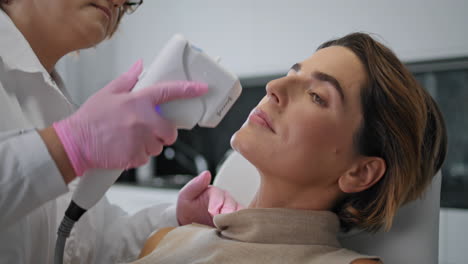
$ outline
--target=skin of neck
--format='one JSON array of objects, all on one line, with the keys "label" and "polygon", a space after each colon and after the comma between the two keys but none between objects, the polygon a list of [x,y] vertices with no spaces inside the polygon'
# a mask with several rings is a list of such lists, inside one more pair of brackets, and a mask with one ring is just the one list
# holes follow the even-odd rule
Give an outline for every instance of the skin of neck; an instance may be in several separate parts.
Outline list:
[{"label": "skin of neck", "polygon": [[59,59],[71,51],[78,50],[78,48],[73,48],[73,46],[68,44],[66,39],[61,34],[52,29],[54,25],[48,25],[46,20],[43,19],[33,12],[27,12],[25,15],[25,10],[31,9],[31,7],[24,7],[21,3],[25,2],[20,0],[17,4],[13,0],[12,3],[4,7],[4,10],[27,41],[43,66],[47,72],[51,73]]},{"label": "skin of neck", "polygon": [[319,186],[312,184],[308,185],[300,184],[296,184],[290,181],[277,177],[272,177],[260,173],[261,175],[261,180],[260,185],[254,197],[249,206],[249,208],[284,208],[305,210],[328,211],[332,210],[332,209],[340,197],[340,193],[337,187],[329,186],[330,187]]}]

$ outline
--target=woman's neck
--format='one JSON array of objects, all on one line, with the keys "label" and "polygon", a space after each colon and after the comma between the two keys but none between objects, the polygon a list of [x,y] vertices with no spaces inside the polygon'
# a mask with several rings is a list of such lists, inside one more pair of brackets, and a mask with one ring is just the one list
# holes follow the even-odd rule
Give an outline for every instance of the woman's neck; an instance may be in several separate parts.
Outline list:
[{"label": "woman's neck", "polygon": [[51,73],[59,59],[61,58],[69,52],[59,41],[60,37],[58,33],[49,28],[42,23],[42,19],[38,18],[33,14],[25,14],[21,10],[23,6],[13,4],[5,10],[15,25],[27,41],[43,66],[47,72]]},{"label": "woman's neck", "polygon": [[303,186],[269,177],[265,175],[261,177],[261,182],[256,194],[249,206],[249,208],[284,208],[308,210],[316,210],[320,211],[331,210],[334,206],[337,195],[332,191],[320,187],[312,186]]}]

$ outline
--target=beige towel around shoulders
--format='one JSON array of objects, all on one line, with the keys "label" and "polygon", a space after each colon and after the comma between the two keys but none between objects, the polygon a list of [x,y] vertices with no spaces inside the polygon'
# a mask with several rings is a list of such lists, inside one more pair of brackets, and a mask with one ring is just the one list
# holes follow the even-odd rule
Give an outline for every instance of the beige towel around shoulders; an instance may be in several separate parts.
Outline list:
[{"label": "beige towel around shoulders", "polygon": [[216,228],[194,224],[177,228],[169,232],[160,242],[156,250],[145,257],[135,262],[135,264],[176,263],[192,264],[199,263],[249,263],[262,264],[289,263],[328,264],[348,264],[357,259],[379,259],[375,257],[367,256],[342,248],[336,237],[339,230],[339,224],[337,216],[331,212],[282,209],[246,209],[233,213],[216,216],[214,220]]}]

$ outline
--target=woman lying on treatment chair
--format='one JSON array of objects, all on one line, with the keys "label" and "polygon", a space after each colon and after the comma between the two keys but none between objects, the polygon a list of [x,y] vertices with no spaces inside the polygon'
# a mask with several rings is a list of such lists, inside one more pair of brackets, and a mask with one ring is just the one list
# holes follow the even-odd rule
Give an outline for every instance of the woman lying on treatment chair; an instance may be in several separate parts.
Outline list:
[{"label": "woman lying on treatment chair", "polygon": [[215,228],[193,224],[172,229],[162,229],[149,238],[137,263],[326,263],[347,264],[382,263],[378,256],[367,256],[342,248],[337,239],[338,231],[359,228],[372,232],[382,228],[388,230],[397,211],[402,205],[421,196],[444,161],[446,150],[446,132],[442,116],[435,102],[390,50],[366,34],[355,33],[324,43],[311,57],[293,66],[285,77],[269,82],[266,87],[266,95],[251,113],[247,121],[232,137],[231,145],[257,168],[262,179],[255,197],[247,209],[232,213],[219,215],[214,218]]}]

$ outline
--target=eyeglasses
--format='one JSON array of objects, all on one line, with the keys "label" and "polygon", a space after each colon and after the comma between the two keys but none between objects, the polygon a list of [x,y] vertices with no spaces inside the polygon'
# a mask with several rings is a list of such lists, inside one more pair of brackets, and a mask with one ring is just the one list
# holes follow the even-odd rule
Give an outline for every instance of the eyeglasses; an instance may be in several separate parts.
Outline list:
[{"label": "eyeglasses", "polygon": [[139,6],[143,4],[143,0],[128,0],[123,4],[122,9],[122,11],[127,14],[131,14],[135,12]]}]

